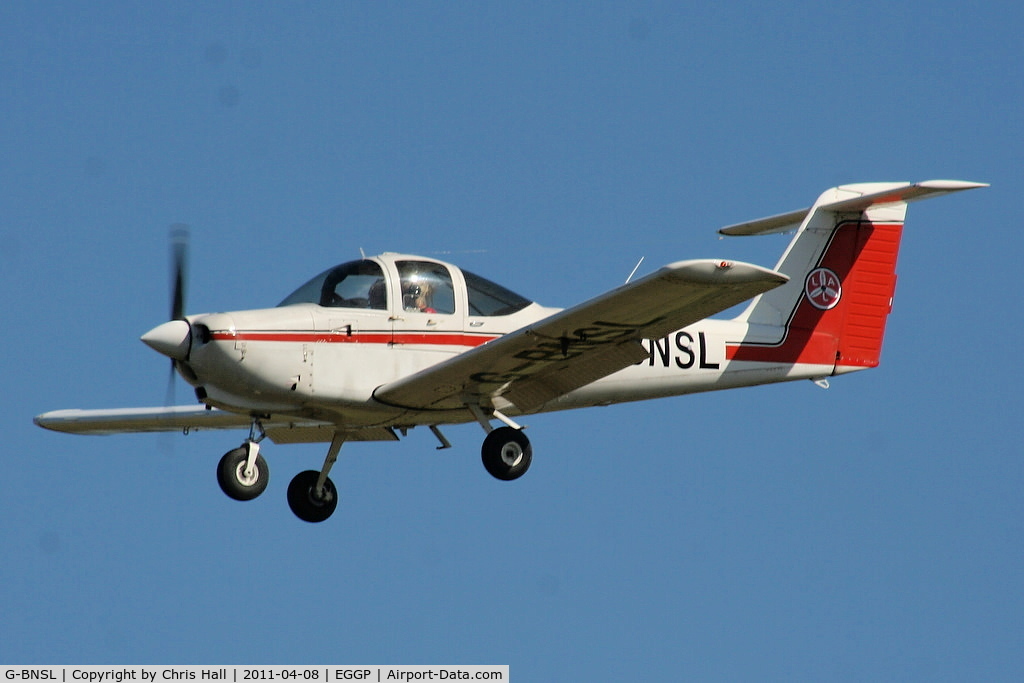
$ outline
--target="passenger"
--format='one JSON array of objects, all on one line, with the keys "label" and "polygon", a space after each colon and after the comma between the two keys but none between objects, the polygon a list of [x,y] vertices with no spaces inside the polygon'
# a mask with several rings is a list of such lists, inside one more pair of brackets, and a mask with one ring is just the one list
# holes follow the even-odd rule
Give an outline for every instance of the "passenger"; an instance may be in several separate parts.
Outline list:
[{"label": "passenger", "polygon": [[387,308],[386,293],[386,286],[384,278],[380,277],[371,285],[368,291],[368,308],[379,310],[383,310]]}]

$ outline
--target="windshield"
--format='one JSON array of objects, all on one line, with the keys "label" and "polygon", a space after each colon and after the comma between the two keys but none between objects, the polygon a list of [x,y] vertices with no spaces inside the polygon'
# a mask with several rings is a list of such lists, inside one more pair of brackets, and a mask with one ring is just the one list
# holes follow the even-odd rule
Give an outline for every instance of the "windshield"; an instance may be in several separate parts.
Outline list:
[{"label": "windshield", "polygon": [[313,303],[326,307],[334,307],[385,310],[387,306],[387,297],[386,282],[381,267],[374,261],[364,260],[346,263],[330,269],[320,274],[302,286],[281,302],[278,306],[286,306],[301,303]]}]

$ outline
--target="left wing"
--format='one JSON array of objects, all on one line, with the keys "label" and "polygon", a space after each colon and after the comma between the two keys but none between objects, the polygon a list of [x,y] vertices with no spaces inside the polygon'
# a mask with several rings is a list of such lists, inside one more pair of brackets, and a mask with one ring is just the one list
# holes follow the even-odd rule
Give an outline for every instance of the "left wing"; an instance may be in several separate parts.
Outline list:
[{"label": "left wing", "polygon": [[544,319],[405,378],[379,387],[373,396],[387,405],[418,410],[456,409],[471,403],[490,403],[499,397],[515,405],[521,412],[533,411],[548,401],[626,367],[648,356],[639,340],[646,338],[659,338],[787,282],[787,276],[755,265],[729,261],[695,260],[669,264],[650,275]]},{"label": "left wing", "polygon": [[[250,416],[197,405],[182,406],[96,410],[71,409],[48,412],[35,417],[34,421],[38,426],[55,431],[77,434],[102,435],[131,433],[249,428],[253,420]],[[338,429],[333,423],[276,416],[261,422],[268,437],[276,443],[301,443],[330,442]],[[368,441],[399,440],[392,430],[384,428],[365,428],[345,431],[347,441]]]}]

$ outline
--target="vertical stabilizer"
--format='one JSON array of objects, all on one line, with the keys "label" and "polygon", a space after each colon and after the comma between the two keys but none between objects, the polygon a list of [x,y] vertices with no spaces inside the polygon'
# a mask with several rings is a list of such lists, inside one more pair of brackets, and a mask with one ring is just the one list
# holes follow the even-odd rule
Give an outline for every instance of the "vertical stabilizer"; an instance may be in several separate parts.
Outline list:
[{"label": "vertical stabilizer", "polygon": [[985,185],[956,181],[931,181],[924,183],[868,183],[842,186],[825,191],[810,209],[724,228],[721,232],[728,235],[752,235],[798,228],[775,270],[790,276],[788,284],[756,297],[737,320],[748,324],[748,337],[729,349],[730,360],[814,365],[829,375],[878,366],[887,317],[891,309],[896,283],[896,265],[908,201]]}]

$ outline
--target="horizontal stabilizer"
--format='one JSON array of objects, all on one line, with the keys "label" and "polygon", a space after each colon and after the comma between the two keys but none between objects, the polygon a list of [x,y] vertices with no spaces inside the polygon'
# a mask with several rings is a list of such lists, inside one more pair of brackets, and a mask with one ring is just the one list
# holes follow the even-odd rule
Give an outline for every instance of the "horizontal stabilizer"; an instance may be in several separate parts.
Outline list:
[{"label": "horizontal stabilizer", "polygon": [[[916,183],[896,183],[879,191],[817,204],[816,209],[838,213],[861,212],[873,206],[902,202],[904,203],[964,190],[986,187],[988,184],[954,180],[933,180]],[[768,234],[792,231],[798,229],[812,209],[806,208],[786,213],[727,226],[719,230],[720,234],[730,236],[747,236]],[[859,192],[856,184],[835,188],[836,194]]]},{"label": "horizontal stabilizer", "polygon": [[720,229],[719,234],[730,236],[748,236],[787,232],[797,229],[803,221],[811,209],[807,208],[786,213],[728,226]]},{"label": "horizontal stabilizer", "polygon": [[[933,180],[912,184],[908,183],[878,192],[871,193],[852,198],[821,205],[817,208],[838,213],[861,212],[873,206],[902,202],[906,203],[963,190],[987,187],[987,184],[952,180]],[[844,191],[847,186],[840,186],[837,190]]]}]

